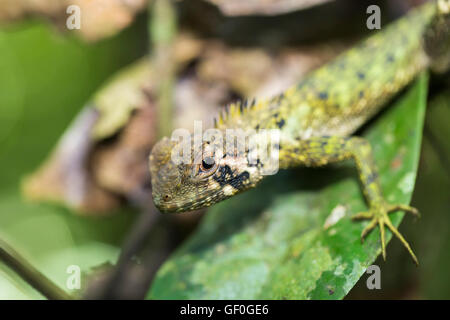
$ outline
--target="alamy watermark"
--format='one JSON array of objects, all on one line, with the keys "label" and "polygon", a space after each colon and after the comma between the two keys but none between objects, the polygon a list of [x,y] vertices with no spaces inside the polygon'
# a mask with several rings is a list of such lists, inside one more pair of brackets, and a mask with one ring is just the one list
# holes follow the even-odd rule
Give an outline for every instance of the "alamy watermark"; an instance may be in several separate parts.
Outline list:
[{"label": "alamy watermark", "polygon": [[380,29],[381,29],[381,11],[379,6],[377,5],[371,5],[367,7],[366,12],[366,13],[371,15],[366,19],[366,25],[369,30]]},{"label": "alamy watermark", "polygon": [[379,266],[377,265],[372,265],[367,268],[366,273],[370,274],[366,281],[366,285],[369,290],[377,289],[381,289],[381,271]]},{"label": "alamy watermark", "polygon": [[77,5],[69,5],[66,10],[66,13],[70,15],[68,17],[66,20],[66,26],[69,30],[80,29],[81,27],[81,8]]},{"label": "alamy watermark", "polygon": [[259,163],[265,163],[261,170],[261,175],[272,175],[277,173],[279,168],[279,159],[280,133],[280,129],[245,129],[233,128],[222,130],[213,128],[203,131],[201,121],[194,121],[194,132],[192,135],[189,130],[181,128],[173,131],[171,140],[178,142],[176,146],[172,151],[171,156],[173,164],[201,164],[204,160],[217,162],[226,156],[230,156],[238,160],[245,161],[249,165],[256,165]]},{"label": "alamy watermark", "polygon": [[81,268],[77,265],[69,265],[66,270],[66,273],[70,275],[66,278],[66,285],[67,289],[72,290],[79,290],[81,287]]}]

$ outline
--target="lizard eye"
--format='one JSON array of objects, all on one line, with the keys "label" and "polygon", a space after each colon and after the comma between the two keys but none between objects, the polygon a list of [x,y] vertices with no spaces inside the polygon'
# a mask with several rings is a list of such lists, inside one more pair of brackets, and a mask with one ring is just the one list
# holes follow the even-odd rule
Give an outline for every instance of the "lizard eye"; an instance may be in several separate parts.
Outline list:
[{"label": "lizard eye", "polygon": [[200,169],[204,171],[207,171],[214,167],[215,163],[215,160],[211,157],[206,157],[206,158],[202,160],[201,167]]},{"label": "lizard eye", "polygon": [[204,157],[200,163],[196,166],[195,166],[193,171],[192,173],[192,177],[196,179],[203,179],[208,177],[215,173],[218,167],[218,165],[214,158],[215,157],[207,156],[209,157]]}]

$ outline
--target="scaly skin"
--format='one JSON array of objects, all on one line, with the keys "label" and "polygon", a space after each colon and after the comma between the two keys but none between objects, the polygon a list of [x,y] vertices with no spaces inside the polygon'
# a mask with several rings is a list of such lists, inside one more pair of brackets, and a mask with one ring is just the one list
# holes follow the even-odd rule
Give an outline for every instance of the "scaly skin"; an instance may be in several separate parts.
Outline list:
[{"label": "scaly skin", "polygon": [[[330,63],[314,71],[300,83],[272,99],[260,101],[246,101],[232,105],[217,119],[215,127],[225,138],[227,129],[257,130],[262,129],[280,129],[279,154],[280,169],[298,166],[321,166],[348,159],[354,159],[369,208],[367,212],[356,214],[353,219],[370,219],[371,223],[362,231],[361,240],[376,226],[380,227],[383,258],[386,258],[385,227],[389,228],[401,241],[417,265],[418,261],[409,245],[390,221],[388,213],[400,210],[418,215],[418,210],[403,204],[388,204],[383,196],[373,158],[370,144],[362,138],[350,135],[381,109],[392,97],[413,80],[418,73],[427,68],[444,72],[450,64],[450,27],[449,0],[426,3],[343,54]],[[260,159],[255,163],[249,162],[249,155],[253,149],[238,141],[236,145],[244,148],[242,154],[221,149],[215,141],[203,142],[201,150],[191,150],[191,162],[187,164],[175,164],[171,159],[171,154],[178,143],[164,138],[153,148],[150,160],[154,203],[163,212],[185,212],[209,206],[255,186],[264,178],[263,171],[269,164]],[[254,135],[258,142],[262,137]]]}]

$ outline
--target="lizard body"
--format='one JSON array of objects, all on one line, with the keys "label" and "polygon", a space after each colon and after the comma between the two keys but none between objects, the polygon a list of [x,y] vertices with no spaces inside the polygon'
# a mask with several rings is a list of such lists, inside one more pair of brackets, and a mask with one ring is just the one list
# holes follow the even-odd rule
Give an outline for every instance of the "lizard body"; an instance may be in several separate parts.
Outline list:
[{"label": "lizard body", "polygon": [[[419,263],[409,245],[390,221],[388,213],[400,210],[416,214],[417,210],[406,205],[390,205],[384,199],[378,179],[377,170],[373,160],[370,144],[362,138],[350,135],[375,114],[397,93],[409,83],[418,73],[427,68],[445,71],[450,63],[450,4],[448,0],[426,3],[341,55],[334,60],[309,74],[298,84],[271,99],[258,101],[253,100],[233,104],[215,121],[215,129],[223,134],[230,129],[240,129],[256,131],[263,129],[278,129],[280,134],[279,147],[279,168],[288,168],[298,166],[321,166],[348,159],[354,159],[369,208],[367,212],[357,214],[354,218],[372,220],[362,233],[362,238],[376,226],[380,226],[383,258],[385,258],[385,227],[389,228],[401,241],[410,253],[415,263]],[[262,171],[268,164],[258,158],[255,164],[248,159],[253,147],[242,146],[244,152],[231,153],[215,140],[203,142],[199,151],[194,148],[189,163],[177,164],[171,159],[172,152],[180,144],[165,137],[153,148],[150,158],[153,198],[156,206],[163,212],[177,212],[190,211],[211,205],[257,185],[264,177]],[[254,133],[257,140],[263,138]]]}]

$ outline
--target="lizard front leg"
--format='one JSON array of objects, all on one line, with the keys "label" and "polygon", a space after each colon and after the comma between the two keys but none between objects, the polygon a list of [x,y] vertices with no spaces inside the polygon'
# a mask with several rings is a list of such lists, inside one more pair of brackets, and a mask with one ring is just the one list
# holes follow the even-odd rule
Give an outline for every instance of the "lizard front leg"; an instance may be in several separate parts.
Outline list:
[{"label": "lizard front leg", "polygon": [[383,259],[386,259],[385,226],[387,226],[391,231],[402,243],[406,248],[416,264],[418,264],[418,260],[407,242],[396,228],[392,224],[388,215],[389,213],[401,210],[419,216],[418,212],[415,208],[405,205],[400,204],[396,205],[388,204],[383,197],[376,167],[373,159],[371,146],[367,140],[359,137],[341,137],[334,136],[330,137],[316,137],[304,140],[298,140],[294,143],[283,144],[280,153],[280,167],[290,167],[300,165],[312,167],[324,166],[328,164],[350,159],[354,160],[357,168],[365,197],[369,206],[369,210],[355,215],[352,219],[371,219],[370,223],[362,230],[361,239],[363,241],[367,234],[378,225],[380,229]]}]

